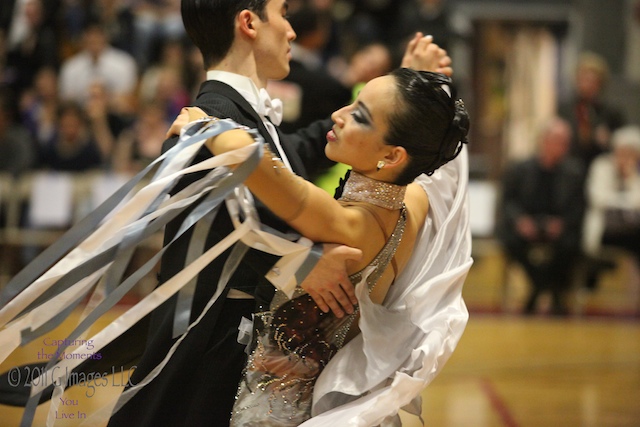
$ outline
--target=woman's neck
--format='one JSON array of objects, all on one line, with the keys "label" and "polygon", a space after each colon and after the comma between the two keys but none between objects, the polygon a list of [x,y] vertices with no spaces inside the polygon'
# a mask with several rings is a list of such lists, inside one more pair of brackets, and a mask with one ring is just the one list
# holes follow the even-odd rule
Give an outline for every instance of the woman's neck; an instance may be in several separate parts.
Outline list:
[{"label": "woman's neck", "polygon": [[393,210],[401,209],[403,205],[406,189],[407,187],[373,179],[366,176],[358,172],[352,171],[344,187],[341,200],[348,201],[356,201],[369,203],[386,209]]}]

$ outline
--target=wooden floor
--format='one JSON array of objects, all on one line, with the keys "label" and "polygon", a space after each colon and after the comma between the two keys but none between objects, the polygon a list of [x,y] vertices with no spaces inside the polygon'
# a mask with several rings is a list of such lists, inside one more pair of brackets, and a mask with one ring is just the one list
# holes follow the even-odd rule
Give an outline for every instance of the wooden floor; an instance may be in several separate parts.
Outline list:
[{"label": "wooden floor", "polygon": [[[519,309],[526,294],[527,284],[518,269],[506,268],[498,253],[489,251],[478,256],[465,286],[465,298],[471,312],[469,323],[456,351],[442,372],[423,393],[423,418],[426,426],[443,427],[540,427],[544,426],[625,427],[640,427],[640,319],[636,312],[635,289],[629,285],[630,274],[624,264],[607,274],[593,293],[580,293],[580,302],[573,304],[574,314],[561,318],[549,316],[543,300],[536,316],[521,316]],[[120,392],[120,379],[110,379],[108,386],[97,387],[95,396],[86,396],[91,392],[85,387],[75,387],[69,390],[68,398],[79,402],[60,408],[59,413],[80,415],[101,406]],[[19,362],[35,359],[43,343],[35,343],[16,353],[0,367],[4,371]],[[0,406],[0,427],[19,426],[21,409]],[[44,426],[46,417],[45,405],[40,406],[34,426]],[[60,420],[55,426],[71,427],[79,425],[79,420]],[[404,418],[404,427],[414,427],[422,424]]]},{"label": "wooden floor", "polygon": [[640,323],[621,319],[566,319],[528,318],[488,315],[471,316],[467,330],[454,354],[441,374],[423,393],[425,424],[431,426],[517,427],[536,426],[640,426]]}]

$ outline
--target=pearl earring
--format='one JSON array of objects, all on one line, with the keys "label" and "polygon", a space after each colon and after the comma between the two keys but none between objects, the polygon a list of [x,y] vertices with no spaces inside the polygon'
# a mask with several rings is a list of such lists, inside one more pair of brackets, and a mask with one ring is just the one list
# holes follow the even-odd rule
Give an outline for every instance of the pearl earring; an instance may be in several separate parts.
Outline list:
[{"label": "pearl earring", "polygon": [[383,160],[379,160],[381,161],[378,161],[377,166],[377,171],[380,171],[386,164]]}]

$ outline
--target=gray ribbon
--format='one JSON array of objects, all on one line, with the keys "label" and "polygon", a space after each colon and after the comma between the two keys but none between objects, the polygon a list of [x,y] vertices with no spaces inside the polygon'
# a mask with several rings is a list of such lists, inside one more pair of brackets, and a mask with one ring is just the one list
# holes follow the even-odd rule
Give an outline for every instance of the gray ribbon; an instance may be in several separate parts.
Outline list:
[{"label": "gray ribbon", "polygon": [[309,273],[315,266],[322,255],[323,251],[322,244],[314,244],[309,252],[308,256],[303,263],[295,273],[296,281],[299,285],[304,280]]},{"label": "gray ribbon", "polygon": [[[206,190],[207,194],[184,220],[172,240],[136,271],[120,284],[125,269],[137,245],[158,231],[190,206],[173,208],[149,223],[140,223],[126,235],[117,246],[107,249],[66,273],[46,292],[37,299],[38,304],[48,300],[111,262],[112,264],[104,275],[106,296],[80,323],[63,342],[72,342],[76,339],[111,308],[144,277],[151,272],[169,246],[188,230],[195,225],[189,245],[189,258],[204,250],[204,240],[222,202],[253,171],[262,155],[262,144],[259,148],[231,174],[223,168],[215,169],[174,196],[197,194]],[[159,168],[164,169],[179,151],[200,140],[214,136],[235,126],[220,120],[217,125],[205,124],[196,128],[190,128],[184,139],[126,184],[81,223],[63,236],[54,248],[36,259],[7,285],[2,296],[7,302],[16,295],[89,234],[120,202],[151,169],[157,162],[164,159]],[[189,324],[194,289],[187,288],[179,295],[179,303],[174,324],[174,332],[186,331]],[[237,242],[225,264],[218,284],[218,289],[224,288],[249,248],[243,242]],[[36,330],[22,332],[22,342],[26,343],[51,330],[62,322],[84,298],[80,298]],[[315,245],[296,275],[299,283],[304,278],[317,262],[321,253],[321,245]],[[22,417],[21,427],[31,427],[41,393],[37,393],[29,399]],[[166,186],[146,212],[157,208],[174,185],[175,181]],[[293,241],[298,235],[280,233],[267,227],[262,228]],[[45,367],[48,372],[55,364],[57,360],[53,359]],[[56,351],[61,354],[69,345],[61,344]],[[35,301],[28,309],[36,306]],[[253,134],[259,140],[259,135]]]},{"label": "gray ribbon", "polygon": [[[86,217],[71,228],[59,239],[42,252],[20,272],[9,281],[0,294],[0,307],[5,305],[46,271],[76,245],[87,237],[101,222],[135,187],[156,165],[161,164],[156,177],[179,152],[193,144],[199,142],[202,138],[193,137],[182,140],[170,150],[147,166],[126,183]],[[167,194],[177,181],[173,181],[163,192],[163,196]],[[199,128],[195,128],[191,132],[197,132]]]},{"label": "gray ribbon", "polygon": [[[124,236],[122,242],[117,246],[109,248],[67,272],[50,288],[25,309],[22,314],[43,303],[113,261],[112,265],[105,274],[105,278],[112,281],[121,279],[122,274],[118,275],[129,264],[126,256],[118,258],[119,253],[129,253],[135,249],[137,245],[157,232],[170,221],[190,206],[179,208],[174,208],[155,220],[149,226],[146,222],[142,222],[128,234]],[[211,191],[206,198],[207,202],[202,204],[185,219],[172,242],[180,236],[210,210],[221,203],[224,199],[239,183],[243,182],[257,164],[260,153],[255,152],[247,161],[237,168],[235,174],[221,177],[218,170],[210,171],[205,178],[198,181],[199,185],[188,187],[184,190],[201,191],[208,186],[215,177],[219,182],[219,187]],[[22,345],[27,343],[58,326],[66,317],[59,313],[38,329],[22,331]],[[117,287],[117,283],[109,285],[107,282],[107,287],[113,290]],[[108,275],[113,268],[117,273]],[[225,184],[225,179],[230,181]]]},{"label": "gray ribbon", "polygon": [[[197,275],[187,283],[178,293],[174,317],[172,338],[176,338],[186,332],[190,322],[192,302],[195,294],[195,290],[197,282]],[[195,224],[191,239],[190,240],[184,265],[188,265],[203,253],[207,237],[212,224],[219,210],[219,205],[212,211]]]},{"label": "gray ribbon", "polygon": [[[199,205],[189,214],[172,240],[154,256],[110,293],[74,330],[64,342],[72,342],[77,338],[120,300],[140,280],[149,273],[169,246],[196,222],[221,203],[234,188],[245,180],[257,165],[262,154],[261,143],[258,149],[231,174],[221,175],[219,170],[210,171],[206,177],[187,187],[188,191],[201,190],[211,185],[210,178],[215,176],[220,181],[218,187],[213,189]],[[48,297],[52,297],[117,258],[120,263],[127,256],[117,257],[118,254],[126,254],[130,249],[162,228],[172,219],[190,206],[170,210],[147,225],[141,224],[124,237],[120,245],[106,250],[66,273],[55,285],[56,289]],[[236,127],[232,122],[218,121],[208,126],[204,125],[200,127],[188,138],[180,142],[159,159],[166,158],[166,163],[181,150],[197,142]],[[13,280],[12,291],[17,293],[38,277],[47,267],[37,275],[28,271],[32,264],[38,264],[33,268],[39,271],[45,261],[53,263],[63,255],[56,249],[44,260],[37,259],[23,270],[23,276],[19,281]],[[28,342],[52,329],[65,318],[61,313],[35,331],[22,331],[22,342]],[[30,427],[42,392],[30,397],[26,406],[21,423],[21,427]],[[117,206],[129,192],[121,189],[98,208]],[[148,171],[149,167],[128,182],[123,188],[133,188]],[[69,238],[68,233],[60,239],[66,241],[59,247],[73,247],[79,242]],[[158,199],[162,201],[170,189],[175,184],[175,180],[171,185],[167,186]],[[91,228],[77,227],[85,234],[84,239],[91,232]],[[111,211],[105,208],[95,226]],[[45,370],[51,369],[56,362],[55,357],[46,365]],[[56,353],[61,354],[69,345],[61,344]],[[118,271],[123,268],[115,263],[111,267]],[[113,280],[120,274],[116,272],[109,277]],[[21,282],[33,276],[26,284]],[[89,217],[100,216],[94,212]],[[72,310],[64,309],[67,315]]]}]

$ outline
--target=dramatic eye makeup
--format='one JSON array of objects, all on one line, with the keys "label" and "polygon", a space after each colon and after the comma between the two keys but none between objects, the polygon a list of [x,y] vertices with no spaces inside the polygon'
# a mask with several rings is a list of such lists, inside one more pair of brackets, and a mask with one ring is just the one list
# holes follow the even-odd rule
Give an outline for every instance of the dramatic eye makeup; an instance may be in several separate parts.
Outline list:
[{"label": "dramatic eye makeup", "polygon": [[360,102],[357,102],[354,111],[350,112],[352,116],[357,123],[371,127],[372,123],[371,115],[368,109],[365,105]]}]

